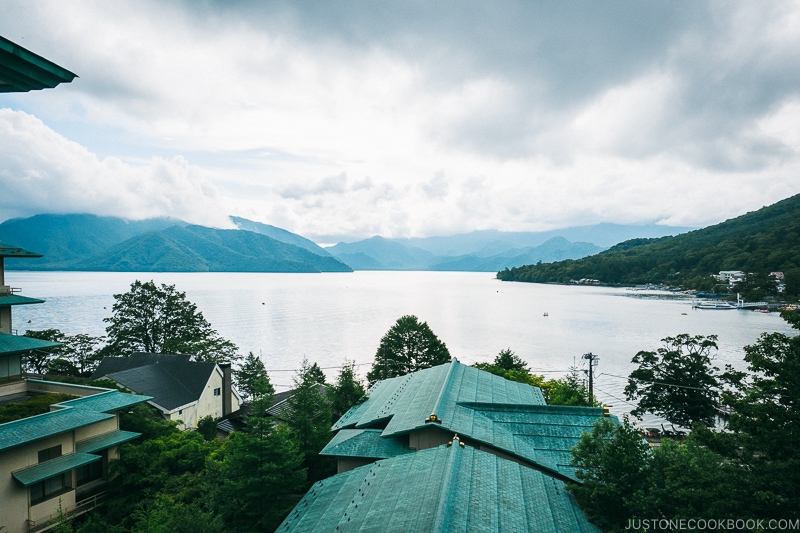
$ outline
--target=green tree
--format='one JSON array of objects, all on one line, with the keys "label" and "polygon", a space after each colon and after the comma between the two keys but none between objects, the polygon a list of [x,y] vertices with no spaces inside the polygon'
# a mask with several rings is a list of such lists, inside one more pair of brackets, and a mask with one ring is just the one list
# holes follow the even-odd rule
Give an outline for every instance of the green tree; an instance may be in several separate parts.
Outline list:
[{"label": "green tree", "polygon": [[338,419],[353,406],[360,402],[365,397],[365,390],[362,384],[355,375],[355,361],[345,361],[339,372],[336,382],[331,390],[331,405],[334,419]]},{"label": "green tree", "polygon": [[[729,421],[729,429],[742,435],[748,453],[757,454],[769,460],[779,460],[800,459],[800,450],[786,444],[800,438],[800,336],[790,336],[780,333],[763,333],[755,345],[745,347],[745,360],[748,364],[748,373],[736,372],[729,368],[725,378],[733,387],[724,394],[724,402],[730,406],[733,412]],[[781,316],[795,329],[800,329],[800,313],[782,311]]]},{"label": "green tree", "polygon": [[569,490],[573,493],[591,521],[607,531],[622,530],[628,519],[637,517],[638,499],[647,483],[646,476],[650,451],[649,446],[640,433],[626,418],[622,424],[616,424],[611,418],[604,418],[595,422],[592,433],[584,433],[572,452],[573,458],[571,463],[576,469],[576,476],[582,483],[569,485]]},{"label": "green tree", "polygon": [[267,394],[271,397],[274,393],[274,389],[270,382],[269,377],[262,360],[251,351],[248,353],[239,369],[233,372],[239,390],[246,398],[251,399],[259,398]]},{"label": "green tree", "polygon": [[665,346],[655,351],[639,351],[631,361],[639,367],[631,372],[625,391],[626,400],[638,400],[638,406],[630,413],[639,418],[647,411],[663,417],[676,425],[690,428],[694,421],[710,427],[714,424],[720,392],[720,378],[719,369],[712,365],[711,349],[717,349],[716,336],[691,336],[686,334],[661,339]]},{"label": "green tree", "polygon": [[432,331],[425,321],[420,323],[417,317],[412,315],[406,315],[399,318],[383,337],[378,348],[372,368],[366,377],[371,385],[381,379],[404,375],[415,371],[450,362],[451,358],[446,346]]},{"label": "green tree", "polygon": [[600,404],[595,397],[590,394],[588,388],[585,383],[576,367],[571,367],[569,373],[561,378],[548,380],[541,385],[544,396],[549,405],[585,406],[589,407],[600,406]]},{"label": "green tree", "polygon": [[271,431],[260,436],[244,432],[232,433],[223,448],[208,460],[209,486],[212,504],[219,512],[229,530],[236,532],[274,531],[301,497],[305,481],[305,471],[301,466],[303,456],[293,435],[285,425],[279,424]]},{"label": "green tree", "polygon": [[63,346],[61,350],[64,357],[74,365],[77,375],[87,377],[94,371],[102,358],[98,354],[96,347],[103,341],[103,337],[96,337],[85,334],[77,334],[64,337]]},{"label": "green tree", "polygon": [[496,366],[506,371],[516,370],[528,372],[528,368],[527,363],[517,356],[509,347],[500,351],[494,362]]},{"label": "green tree", "polygon": [[231,342],[220,337],[205,319],[194,303],[187,300],[184,292],[177,291],[174,285],[163,284],[159,287],[153,281],[143,282],[136,280],[127,293],[114,295],[113,316],[105,318],[108,343],[101,351],[103,355],[129,355],[137,351],[153,353],[176,353],[193,355],[197,361],[228,362],[239,359],[236,346]]},{"label": "green tree", "polygon": [[771,516],[756,502],[754,479],[750,472],[694,439],[694,434],[690,435],[684,444],[664,438],[659,447],[650,448],[639,431],[626,420],[620,425],[607,418],[596,423],[591,434],[586,432],[573,450],[572,465],[576,467],[576,476],[583,484],[573,484],[568,487],[592,521],[607,531],[626,531],[629,519],[685,519],[750,518]]},{"label": "green tree", "polygon": [[197,430],[203,437],[206,441],[210,441],[216,438],[217,434],[217,423],[211,415],[207,415],[198,421]]},{"label": "green tree", "polygon": [[335,462],[329,457],[319,456],[319,453],[331,438],[332,414],[331,403],[325,385],[318,383],[316,373],[304,358],[299,374],[293,378],[294,384],[293,394],[287,399],[287,418],[286,422],[296,439],[303,457],[303,466],[308,469],[309,480],[313,482],[324,478],[335,473]]},{"label": "green tree", "polygon": [[[24,363],[26,372],[29,372],[42,375],[47,373],[50,361],[58,357],[59,350],[58,346],[53,348],[39,349],[31,351],[26,354]],[[27,337],[54,342],[63,342],[65,335],[59,329],[53,328],[54,329],[36,330],[27,330],[23,336]]]},{"label": "green tree", "polygon": [[315,382],[323,385],[326,384],[326,377],[323,371],[316,362],[308,368],[306,372],[310,378]]}]

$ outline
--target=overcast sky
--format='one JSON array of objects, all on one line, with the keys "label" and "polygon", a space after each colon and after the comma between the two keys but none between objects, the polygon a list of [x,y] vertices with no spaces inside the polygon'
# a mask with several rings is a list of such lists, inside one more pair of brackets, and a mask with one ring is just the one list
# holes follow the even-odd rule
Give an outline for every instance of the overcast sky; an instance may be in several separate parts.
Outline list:
[{"label": "overcast sky", "polygon": [[800,2],[703,1],[435,1],[403,2],[69,1],[5,0],[0,8],[0,34],[79,75],[73,82],[48,90],[0,96],[0,220],[39,213],[91,213],[132,218],[171,216],[201,224],[223,226],[229,214],[269,223],[325,243],[382,235],[388,237],[444,235],[483,229],[532,231],[603,222],[706,226],[800,193]]}]

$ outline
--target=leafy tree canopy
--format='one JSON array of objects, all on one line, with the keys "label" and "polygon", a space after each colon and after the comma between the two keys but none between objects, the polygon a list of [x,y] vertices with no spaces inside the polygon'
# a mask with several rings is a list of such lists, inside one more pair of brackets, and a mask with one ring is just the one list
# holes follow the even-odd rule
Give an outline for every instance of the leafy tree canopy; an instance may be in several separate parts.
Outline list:
[{"label": "leafy tree canopy", "polygon": [[236,345],[220,336],[205,319],[194,303],[187,300],[184,292],[177,291],[174,285],[156,285],[153,281],[143,282],[136,280],[127,293],[114,295],[113,316],[105,318],[108,343],[102,350],[103,355],[129,355],[135,352],[190,354],[198,361],[227,362],[239,359]]},{"label": "leafy tree canopy", "polygon": [[372,369],[368,372],[367,377],[370,384],[379,380],[403,375],[423,369],[450,362],[451,358],[446,346],[432,331],[425,321],[420,323],[416,316],[406,315],[399,318],[383,337],[376,354]]},{"label": "leafy tree canopy", "polygon": [[61,346],[29,352],[25,357],[25,366],[27,371],[39,374],[49,373],[70,376],[90,376],[102,358],[96,348],[102,341],[103,337],[96,337],[85,334],[67,335],[58,329],[48,329],[44,330],[27,330],[24,336],[61,343]]},{"label": "leafy tree canopy", "polygon": [[664,346],[655,351],[639,351],[631,361],[639,367],[630,373],[625,392],[627,400],[638,400],[638,405],[631,413],[639,418],[647,412],[662,416],[675,425],[690,427],[694,421],[713,427],[720,393],[720,370],[712,364],[711,350],[717,350],[716,336],[691,336],[687,334],[662,339]]},{"label": "leafy tree canopy", "polygon": [[[790,336],[779,333],[763,333],[756,345],[745,346],[745,360],[748,364],[748,372],[736,372],[729,368],[725,380],[733,387],[722,396],[724,401],[733,411],[728,428],[743,435],[743,443],[748,451],[773,460],[796,460],[800,463],[800,451],[792,445],[800,436],[800,335]],[[800,329],[800,313],[784,311],[780,315],[795,329]]]}]

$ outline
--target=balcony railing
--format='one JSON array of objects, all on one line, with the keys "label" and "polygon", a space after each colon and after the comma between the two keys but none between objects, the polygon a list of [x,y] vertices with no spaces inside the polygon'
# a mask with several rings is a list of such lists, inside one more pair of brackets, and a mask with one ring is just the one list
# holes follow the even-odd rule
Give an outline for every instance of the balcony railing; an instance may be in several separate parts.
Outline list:
[{"label": "balcony railing", "polygon": [[63,509],[61,513],[54,513],[44,518],[37,520],[28,520],[28,529],[29,533],[34,533],[41,532],[56,526],[62,520],[66,520],[85,513],[96,508],[104,502],[108,492],[102,492],[77,502],[74,507]]}]

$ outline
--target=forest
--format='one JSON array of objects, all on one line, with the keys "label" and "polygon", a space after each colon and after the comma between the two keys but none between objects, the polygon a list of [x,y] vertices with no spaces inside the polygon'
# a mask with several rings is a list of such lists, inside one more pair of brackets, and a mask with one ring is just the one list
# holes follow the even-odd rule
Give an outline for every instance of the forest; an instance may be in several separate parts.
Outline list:
[{"label": "forest", "polygon": [[569,283],[584,279],[594,279],[606,285],[664,284],[688,289],[728,291],[711,276],[723,270],[739,270],[763,277],[776,270],[785,274],[786,296],[800,296],[800,194],[780,202],[712,226],[676,236],[651,239],[634,239],[623,242],[603,252],[581,259],[538,264],[503,270],[496,275],[499,280],[544,283]]}]

